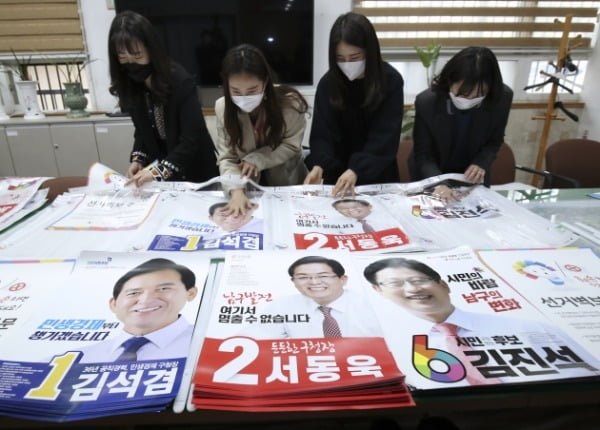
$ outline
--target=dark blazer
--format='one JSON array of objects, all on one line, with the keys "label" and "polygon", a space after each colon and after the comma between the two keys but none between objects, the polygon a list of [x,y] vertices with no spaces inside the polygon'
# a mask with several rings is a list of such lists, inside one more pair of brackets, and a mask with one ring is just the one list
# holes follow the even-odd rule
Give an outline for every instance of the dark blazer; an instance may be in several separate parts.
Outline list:
[{"label": "dark blazer", "polygon": [[[454,108],[448,95],[437,95],[430,88],[417,95],[415,102],[415,119],[413,131],[414,149],[409,163],[412,181],[419,180],[445,173],[462,173],[449,171],[447,165],[450,155],[453,128],[452,124]],[[473,109],[469,133],[469,158],[465,165],[475,164],[486,171],[484,183],[489,186],[490,174],[490,167],[500,146],[504,140],[504,134],[513,97],[513,91],[505,84],[500,99],[495,105],[485,100],[479,107]]]},{"label": "dark blazer", "polygon": [[218,170],[214,145],[207,129],[201,108],[194,79],[180,66],[174,64],[172,70],[172,87],[165,109],[166,155],[161,156],[157,140],[143,94],[138,97],[136,103],[129,110],[135,127],[133,151],[140,151],[148,155],[148,162],[165,160],[180,168],[180,173],[171,177],[172,180],[182,180],[196,182],[202,182],[219,175]]}]

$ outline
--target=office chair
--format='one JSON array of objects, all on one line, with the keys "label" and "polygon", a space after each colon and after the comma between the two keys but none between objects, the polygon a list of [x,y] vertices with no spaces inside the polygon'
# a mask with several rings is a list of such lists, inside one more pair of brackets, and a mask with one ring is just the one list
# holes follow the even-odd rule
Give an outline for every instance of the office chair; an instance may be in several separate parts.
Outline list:
[{"label": "office chair", "polygon": [[581,187],[588,188],[600,187],[600,175],[598,172],[598,163],[600,160],[600,142],[588,139],[566,139],[555,142],[547,148],[545,154],[546,170],[539,170],[517,165],[516,168],[530,173],[540,175],[544,177],[543,188],[577,188]]},{"label": "office chair", "polygon": [[548,147],[545,153],[545,159],[546,169],[551,175],[550,187],[558,188],[584,187],[582,188],[600,187],[600,175],[599,171],[600,157],[600,142],[595,140],[587,139],[566,139],[557,141]]},{"label": "office chair", "polygon": [[500,147],[493,162],[490,167],[490,185],[497,185],[515,182],[515,172],[516,164],[514,154],[510,146],[504,142]]}]

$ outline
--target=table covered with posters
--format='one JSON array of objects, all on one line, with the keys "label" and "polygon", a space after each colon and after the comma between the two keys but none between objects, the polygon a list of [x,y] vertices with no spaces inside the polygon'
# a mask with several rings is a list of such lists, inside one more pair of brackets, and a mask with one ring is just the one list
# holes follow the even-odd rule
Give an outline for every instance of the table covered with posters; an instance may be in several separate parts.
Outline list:
[{"label": "table covered with posters", "polygon": [[[449,417],[461,428],[506,428],[509,424],[531,429],[570,428],[595,428],[600,417],[600,387],[598,378],[588,378],[555,380],[533,379],[525,383],[476,386],[458,386],[449,390],[433,386],[411,392],[417,406],[402,408],[389,408],[362,410],[340,409],[329,411],[310,410],[281,412],[245,412],[200,410],[177,413],[168,410],[160,413],[137,413],[89,419],[66,423],[43,422],[2,416],[0,422],[2,428],[235,428],[242,426],[246,429],[261,428],[306,428],[310,427],[368,429],[373,419],[391,417],[405,428],[414,428],[424,415],[441,415]],[[534,193],[530,191],[509,191],[507,197],[556,224],[567,234],[577,235],[574,244],[598,249],[595,233],[600,227],[600,201],[586,195],[600,190],[539,190]],[[549,276],[548,281],[537,272],[528,272],[526,266],[545,261],[540,252],[531,257],[524,251],[515,255],[514,271],[507,277],[505,272],[481,276],[474,270],[456,270],[451,276],[466,276],[473,279],[461,281],[466,286],[469,282],[489,285],[494,275],[511,283],[510,276],[517,280],[526,279],[534,286],[543,283],[553,288],[552,293],[538,294],[533,289],[521,299],[520,307],[525,308],[537,300],[545,304],[555,318],[564,317],[554,304],[558,300],[575,295],[559,289],[561,285],[568,285],[570,274],[566,272],[566,283]],[[145,230],[133,245],[149,249],[164,247],[156,251],[173,252],[172,246],[192,246],[194,239],[183,243],[178,239],[171,221],[164,234],[158,235]],[[477,291],[462,293],[463,303],[472,303],[501,311],[508,308],[512,299],[507,289],[493,291],[503,293],[505,302],[497,301],[488,307]],[[347,256],[341,257],[352,280],[360,277],[362,267],[379,256],[372,253],[362,261],[359,257]],[[225,287],[228,294],[233,291],[240,274],[247,274],[253,280],[261,274],[259,269],[253,272],[249,265],[244,271],[231,272]],[[285,271],[289,264],[280,251],[266,254],[273,266]],[[420,221],[429,222],[427,217],[448,216],[446,212],[437,212],[421,205],[419,211]],[[387,253],[385,257],[400,255],[421,258],[432,250],[415,248],[403,253]],[[0,242],[17,253],[23,249],[16,244],[19,235],[9,236],[9,240],[0,235]],[[227,256],[221,247],[215,257],[225,259],[225,270],[238,270],[242,262],[226,262]],[[484,213],[490,209],[474,205],[472,209],[467,207],[449,215]],[[73,229],[69,219],[59,218],[55,231],[68,231]],[[304,228],[309,210],[291,209]],[[439,253],[439,262],[460,253],[466,256],[470,251],[459,250]],[[179,227],[202,229],[203,225],[186,223],[185,216],[180,216]],[[88,255],[96,266],[104,264],[103,253]],[[270,201],[261,200],[262,215],[267,222]],[[207,327],[216,321],[225,321],[222,310],[217,319],[205,314]],[[226,326],[213,325],[212,332],[227,337]],[[480,250],[482,256],[500,260],[502,256],[492,251]],[[248,232],[252,243],[267,244],[255,234]],[[302,240],[276,241],[279,246],[302,243]],[[374,206],[382,201],[373,200],[373,194],[365,193],[365,199]],[[427,230],[418,226],[415,230],[407,229],[407,236]],[[500,240],[509,241],[509,229],[503,229]],[[272,276],[281,283],[285,282],[286,273]],[[123,244],[119,240],[109,241],[106,248]],[[40,242],[40,249],[46,247],[48,253],[54,249]],[[205,289],[216,298],[226,296]],[[42,240],[53,233],[42,232]],[[205,264],[192,262],[193,258],[185,257],[192,264]],[[156,203],[145,200],[148,207]],[[253,292],[266,293],[253,287]],[[590,296],[590,303],[596,303],[595,298]],[[556,235],[557,244],[563,237]],[[323,240],[329,240],[328,235],[323,235]],[[131,238],[126,233],[121,238]],[[62,250],[69,250],[66,243]],[[399,329],[391,326],[391,332]],[[266,266],[259,258],[257,262]],[[29,224],[35,227],[35,220]],[[453,301],[459,296],[456,292]]]}]

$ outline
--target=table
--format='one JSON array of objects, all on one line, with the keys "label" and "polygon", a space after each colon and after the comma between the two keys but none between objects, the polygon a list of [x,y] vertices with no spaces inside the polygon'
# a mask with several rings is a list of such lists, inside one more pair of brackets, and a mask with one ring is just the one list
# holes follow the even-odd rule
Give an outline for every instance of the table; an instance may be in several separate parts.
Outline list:
[{"label": "table", "polygon": [[[448,416],[463,430],[472,429],[505,429],[510,426],[535,430],[574,428],[586,430],[597,429],[600,421],[600,380],[590,378],[579,381],[561,381],[549,383],[504,385],[499,387],[472,387],[463,392],[433,391],[413,393],[417,406],[413,408],[360,411],[297,412],[285,413],[246,413],[207,411],[188,412],[177,414],[170,412],[115,416],[70,423],[51,423],[0,417],[0,429],[49,428],[74,429],[192,429],[217,429],[240,428],[246,430],[283,428],[292,430],[321,428],[334,429],[369,429],[371,420],[376,417],[391,417],[400,424],[404,430],[415,428],[420,418],[426,414]],[[582,222],[600,230],[600,200],[587,197],[587,193],[600,191],[599,189],[564,189],[560,190],[522,190],[498,191],[508,198],[523,205],[534,212],[555,222]],[[575,245],[590,246],[590,242],[580,238]]]},{"label": "table", "polygon": [[[528,209],[558,225],[565,222],[577,227],[577,223],[582,223],[600,231],[600,200],[588,196],[588,194],[600,192],[600,189],[578,188],[580,189],[541,189],[513,190],[503,190],[497,191],[511,200],[523,205]],[[591,246],[600,251],[600,245],[582,237],[572,245],[579,246]]]}]

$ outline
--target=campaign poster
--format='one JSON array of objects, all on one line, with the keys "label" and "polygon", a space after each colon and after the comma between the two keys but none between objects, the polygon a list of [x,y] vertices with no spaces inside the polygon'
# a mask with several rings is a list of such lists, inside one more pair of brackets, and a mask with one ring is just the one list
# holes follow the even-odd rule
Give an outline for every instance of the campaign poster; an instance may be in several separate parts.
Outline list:
[{"label": "campaign poster", "polygon": [[163,212],[162,219],[155,229],[146,250],[157,251],[182,251],[186,252],[208,250],[261,250],[265,248],[266,225],[263,214],[263,204],[260,198],[251,203],[251,207],[243,214],[230,212],[227,206],[227,201],[220,192],[187,192],[185,193],[169,193],[168,204],[171,210]]},{"label": "campaign poster", "polygon": [[[510,284],[503,277],[508,269],[492,270],[495,265],[485,265],[469,247],[461,247],[446,251],[399,255],[357,256],[357,265],[370,292],[369,301],[375,309],[387,343],[399,366],[406,375],[406,383],[415,389],[434,389],[510,383],[523,383],[559,379],[598,376],[600,367],[597,355],[573,332],[564,330],[533,305],[529,296],[520,294],[520,283]],[[508,250],[498,252],[506,259],[519,257]],[[488,257],[497,251],[488,251],[485,261],[492,261]]]},{"label": "campaign poster", "polygon": [[[230,253],[226,255],[220,281],[215,293],[210,319],[194,377],[193,404],[198,408],[263,411],[280,410],[307,410],[404,406],[413,404],[403,384],[403,378],[387,348],[374,313],[366,303],[363,289],[357,281],[349,253],[265,252],[259,253]],[[356,396],[354,401],[342,401],[343,394]]]},{"label": "campaign poster", "polygon": [[548,249],[499,250],[481,250],[477,252],[482,261],[522,295],[537,309],[564,331],[576,339],[596,356],[600,358],[600,260],[595,252],[589,248],[564,247],[566,248]]},{"label": "campaign poster", "polygon": [[415,246],[410,236],[396,218],[376,196],[358,195],[353,197],[337,198],[327,195],[316,195],[297,193],[272,197],[278,219],[276,247],[284,249],[309,250],[341,250],[353,252],[386,252],[412,250]]},{"label": "campaign poster", "polygon": [[65,421],[117,414],[164,409],[175,397],[180,386],[209,266],[209,259],[185,254],[84,252],[79,257],[69,278],[54,287],[44,306],[37,307],[36,312],[5,341],[0,355],[0,373],[5,384],[0,385],[0,413],[25,418],[55,421]]}]

